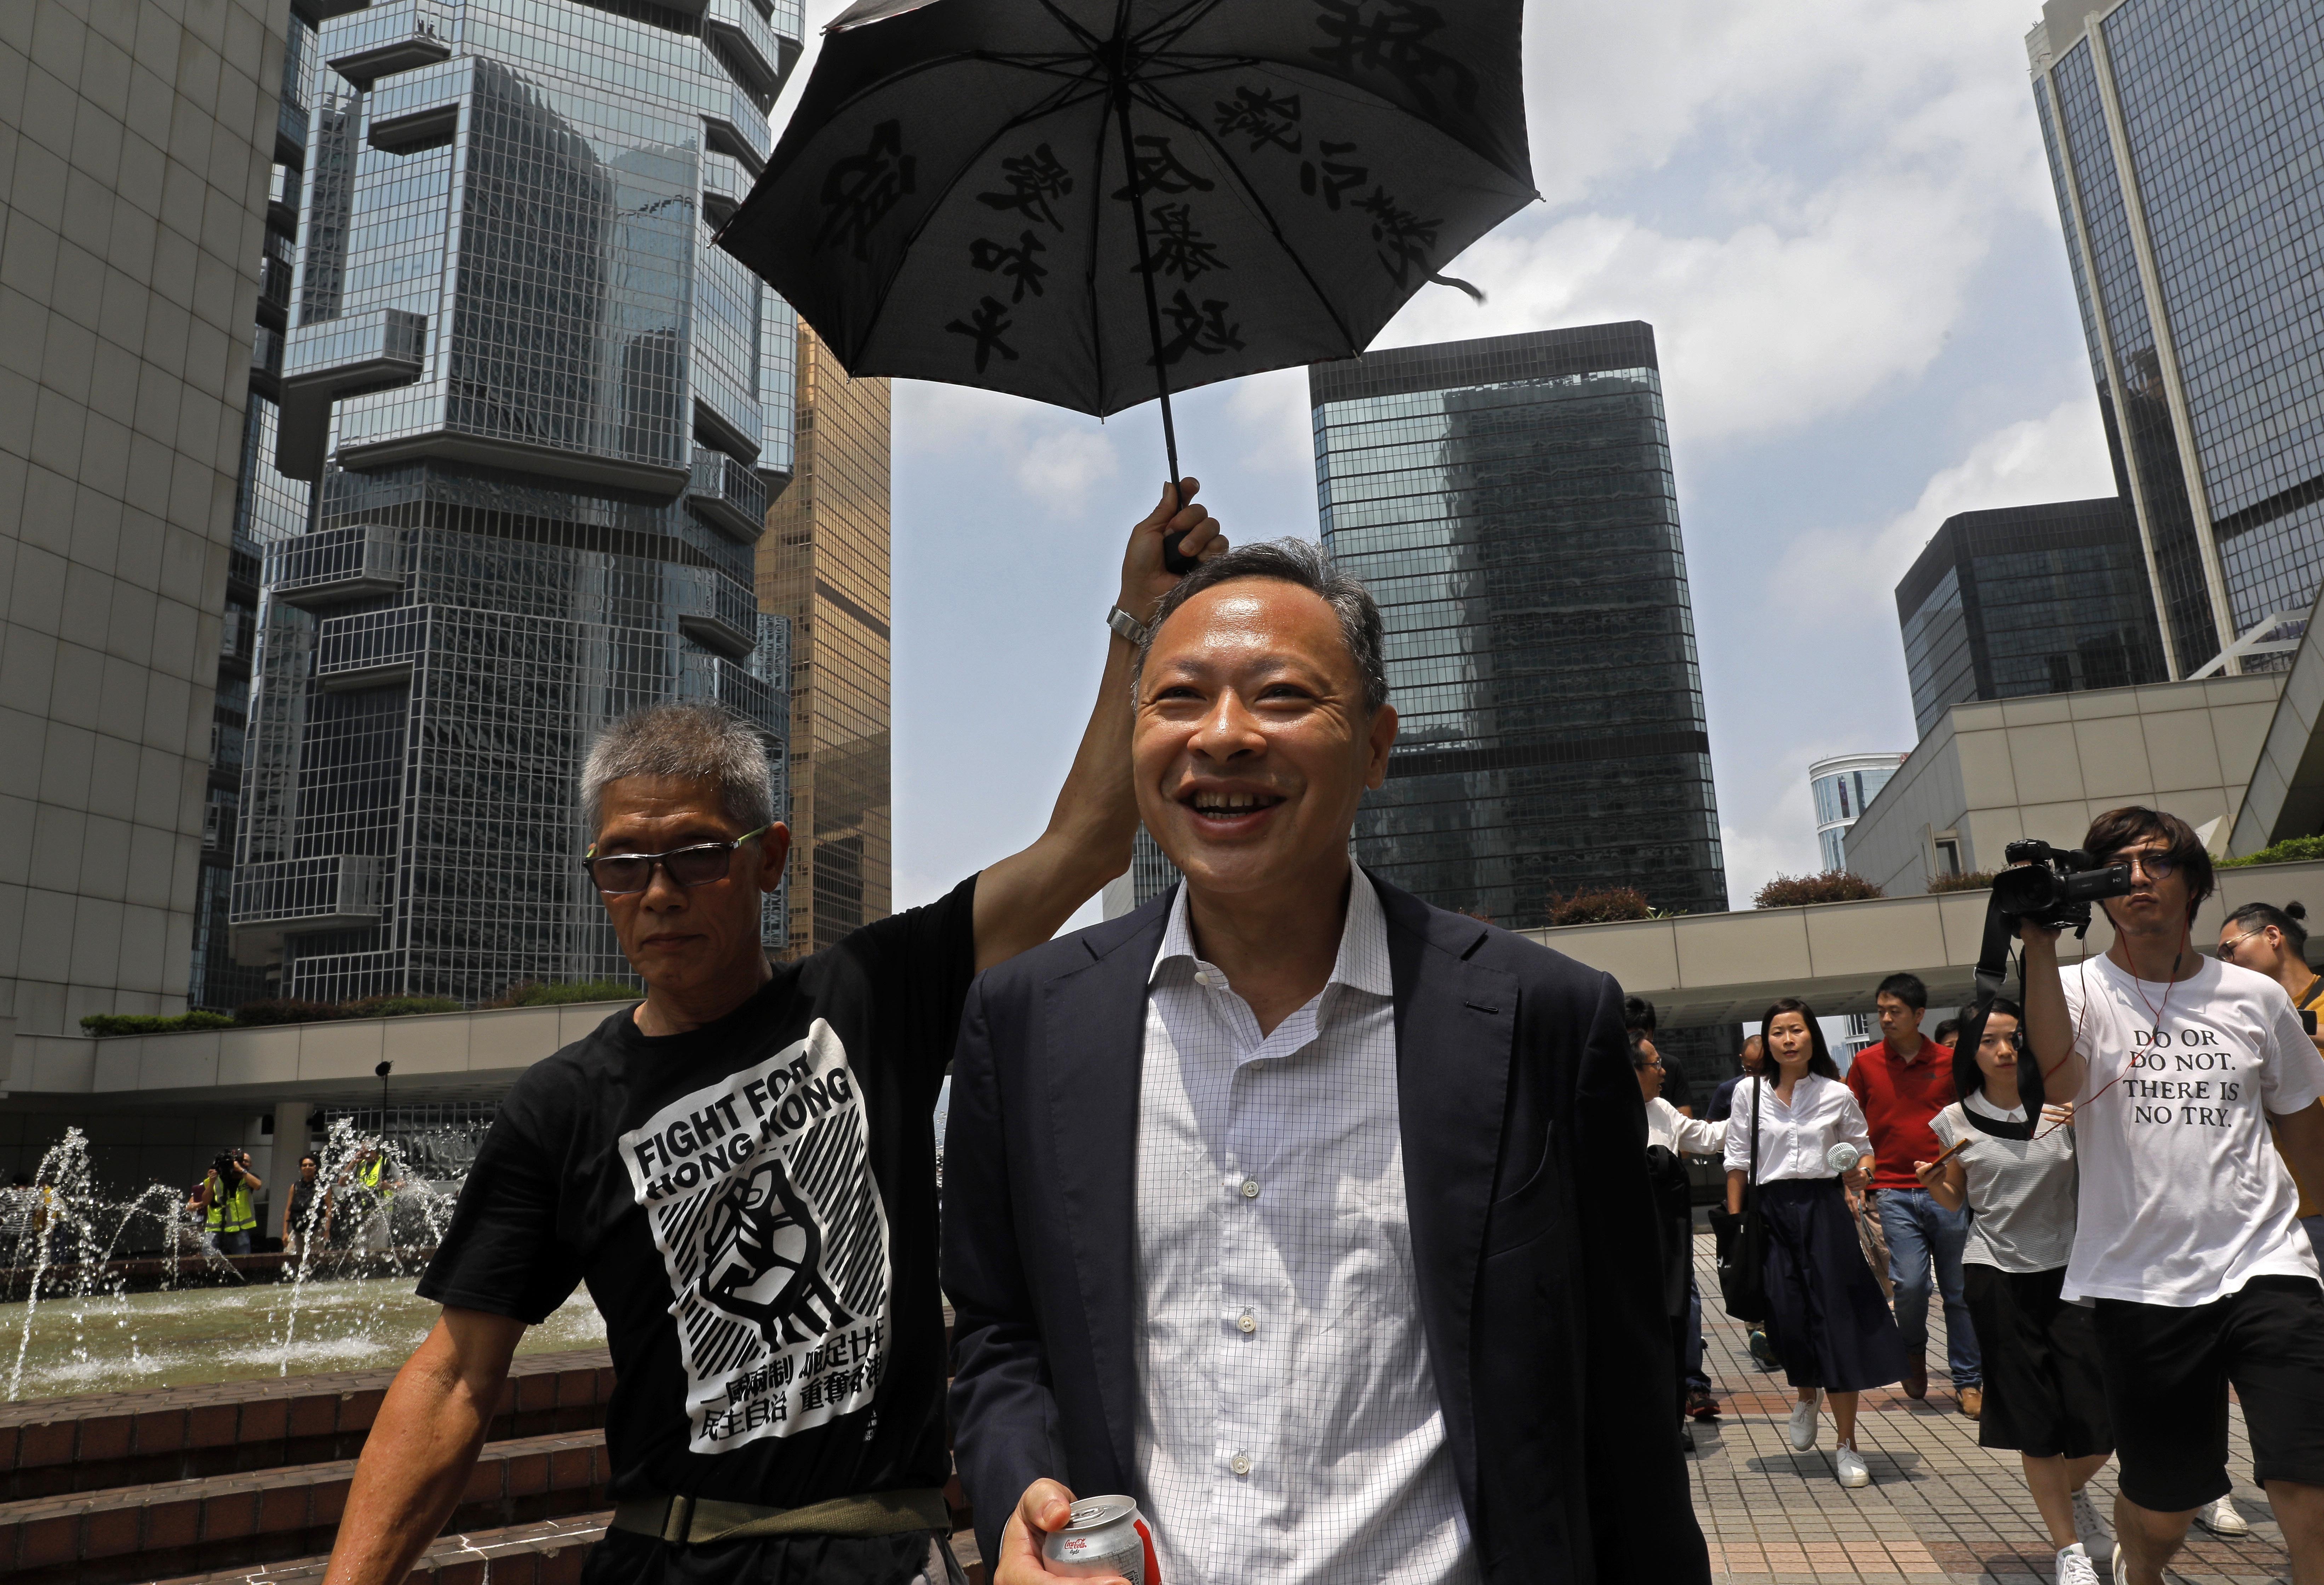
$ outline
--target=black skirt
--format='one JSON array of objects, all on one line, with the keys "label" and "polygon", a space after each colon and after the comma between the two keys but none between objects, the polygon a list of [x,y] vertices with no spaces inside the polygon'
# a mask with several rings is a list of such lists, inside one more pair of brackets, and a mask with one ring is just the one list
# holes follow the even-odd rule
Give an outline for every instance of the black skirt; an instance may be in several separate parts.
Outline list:
[{"label": "black skirt", "polygon": [[1839,1179],[1830,1177],[1764,1183],[1756,1189],[1768,1236],[1765,1271],[1770,1313],[1766,1325],[1767,1337],[1793,1387],[1853,1392],[1900,1381],[1904,1372],[1904,1350],[1895,1323],[1860,1247]]},{"label": "black skirt", "polygon": [[1991,1266],[1964,1262],[1965,1295],[1983,1356],[1985,1396],[1978,1438],[1981,1448],[2019,1451],[2030,1456],[2078,1458],[2113,1451],[2114,1439],[2100,1375],[2092,1311],[2061,1300],[2064,1267],[2028,1273],[2004,1272]]}]

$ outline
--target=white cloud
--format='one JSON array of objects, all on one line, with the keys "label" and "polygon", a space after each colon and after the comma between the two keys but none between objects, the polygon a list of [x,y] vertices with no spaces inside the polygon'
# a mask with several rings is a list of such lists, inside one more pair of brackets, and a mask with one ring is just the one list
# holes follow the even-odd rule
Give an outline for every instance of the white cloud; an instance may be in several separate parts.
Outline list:
[{"label": "white cloud", "polygon": [[1114,442],[1106,435],[1084,429],[1056,429],[1030,438],[1015,459],[1014,471],[1019,483],[1030,493],[1046,498],[1056,506],[1077,509],[1087,503],[1097,485],[1113,481],[1119,471]]},{"label": "white cloud", "polygon": [[894,386],[894,422],[899,453],[909,450],[917,462],[946,459],[971,466],[989,490],[996,465],[1005,469],[1018,489],[1050,511],[1073,513],[1086,507],[1100,486],[1112,483],[1120,470],[1114,438],[1094,419],[1015,397],[942,383],[899,380]]},{"label": "white cloud", "polygon": [[1943,521],[1958,512],[2113,494],[2114,482],[2097,401],[2094,396],[2069,400],[2042,417],[2013,423],[1978,441],[1960,462],[1932,475],[1912,507],[1876,529],[1811,530],[1794,538],[1769,580],[1769,591],[1815,589],[1819,604],[1889,609],[1895,586]]}]

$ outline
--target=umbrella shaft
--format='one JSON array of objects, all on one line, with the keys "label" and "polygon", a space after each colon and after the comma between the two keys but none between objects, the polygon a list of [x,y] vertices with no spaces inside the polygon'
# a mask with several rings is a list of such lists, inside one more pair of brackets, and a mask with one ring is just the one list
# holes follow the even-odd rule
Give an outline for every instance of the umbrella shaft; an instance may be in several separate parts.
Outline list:
[{"label": "umbrella shaft", "polygon": [[1129,194],[1130,198],[1167,452],[1170,482],[1175,484],[1180,477],[1166,362],[1163,357],[1158,306],[1143,203],[1143,198],[1129,115],[1129,88],[1119,54],[1115,59],[1114,102]]}]

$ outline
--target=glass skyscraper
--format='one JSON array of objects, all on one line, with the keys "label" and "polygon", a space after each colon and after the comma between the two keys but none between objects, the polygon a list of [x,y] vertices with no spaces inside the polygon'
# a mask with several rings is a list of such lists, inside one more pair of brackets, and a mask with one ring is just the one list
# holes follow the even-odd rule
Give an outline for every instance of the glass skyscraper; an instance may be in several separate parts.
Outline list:
[{"label": "glass skyscraper", "polygon": [[2098,499],[1960,513],[1941,524],[1895,591],[1918,733],[1924,737],[1951,705],[1959,703],[2124,687],[2168,679],[2144,551],[2131,511],[2119,498]]},{"label": "glass skyscraper", "polygon": [[2036,103],[2120,493],[2132,502],[2163,614],[2163,664],[2173,678],[2193,675],[2239,637],[2276,629],[2281,613],[2303,622],[2324,575],[2324,284],[2311,254],[2324,219],[2324,14],[2312,5],[2215,0],[2050,0],[2027,41]]},{"label": "glass skyscraper", "polygon": [[[485,998],[517,981],[622,975],[626,967],[582,871],[576,773],[588,734],[622,711],[671,696],[721,699],[762,728],[778,768],[786,731],[789,624],[756,609],[752,550],[792,463],[794,321],[786,305],[709,241],[770,151],[767,112],[799,49],[797,6],[734,0],[673,6],[623,0],[401,0],[357,8],[332,0],[319,29],[274,461],[281,475],[316,484],[311,516],[299,533],[267,543],[231,906],[237,958],[269,964],[281,995],[332,1000],[390,993]],[[767,908],[769,940],[782,940],[784,903]]]},{"label": "glass skyscraper", "polygon": [[1554,896],[1634,885],[1659,909],[1724,911],[1727,893],[1684,559],[1652,327],[1635,321],[1388,351],[1309,369],[1323,540],[1340,564],[1364,579],[1384,609],[1392,697],[1402,724],[1383,790],[1368,795],[1356,828],[1356,856],[1374,872],[1433,903],[1519,928],[1545,924]]},{"label": "glass skyscraper", "polygon": [[281,379],[295,268],[297,225],[316,69],[317,28],[301,5],[290,12],[267,193],[247,408],[244,414],[210,741],[189,998],[193,1008],[226,1011],[267,991],[265,967],[235,961],[231,927],[232,869],[235,852],[264,548],[303,531],[312,511],[313,485],[277,470]]},{"label": "glass skyscraper", "polygon": [[759,604],[792,623],[790,769],[792,846],[788,935],[768,937],[795,957],[830,946],[862,924],[887,916],[891,908],[890,687],[890,382],[883,377],[849,378],[811,328],[801,323],[798,332],[797,476],[776,504],[756,553]]}]

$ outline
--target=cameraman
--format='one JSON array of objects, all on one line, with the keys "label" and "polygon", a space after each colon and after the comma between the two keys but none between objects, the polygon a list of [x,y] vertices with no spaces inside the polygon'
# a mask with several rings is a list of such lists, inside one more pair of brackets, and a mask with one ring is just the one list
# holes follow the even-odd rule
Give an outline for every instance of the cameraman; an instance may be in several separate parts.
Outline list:
[{"label": "cameraman", "polygon": [[2195,912],[2214,886],[2211,861],[2194,832],[2179,817],[2133,806],[2099,816],[2082,845],[2098,862],[2129,865],[2131,892],[2102,902],[2116,935],[2107,952],[2061,975],[2054,929],[2021,920],[2026,1014],[2049,1095],[2075,1099],[2080,1214],[2062,1296],[2092,1302],[2101,1373],[2120,1451],[2116,1580],[2158,1585],[2197,1511],[2227,1493],[2227,1387],[2232,1382],[2244,1406],[2258,1481],[2265,1488],[2301,1581],[2324,1579],[2324,1295],[2316,1256],[2295,1220],[2299,1180],[2324,1185],[2324,1064],[2280,983],[2202,955],[2190,938]]},{"label": "cameraman", "polygon": [[235,1148],[219,1154],[191,1201],[191,1208],[203,1213],[207,1243],[225,1256],[245,1256],[251,1253],[251,1234],[258,1224],[254,1195],[263,1187],[263,1181],[249,1170],[250,1156],[246,1149]]}]

